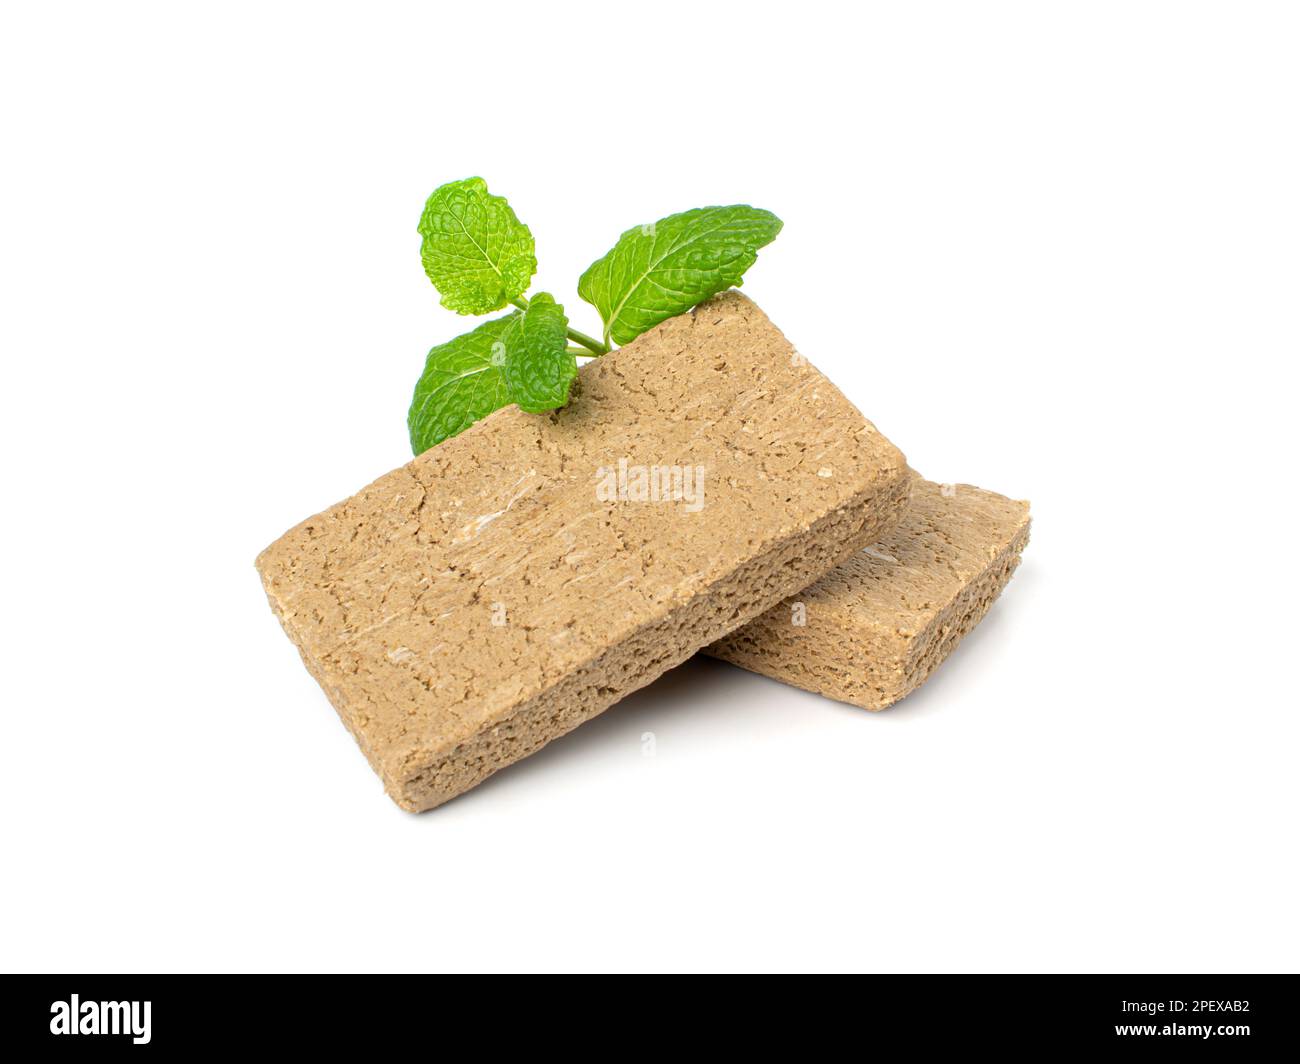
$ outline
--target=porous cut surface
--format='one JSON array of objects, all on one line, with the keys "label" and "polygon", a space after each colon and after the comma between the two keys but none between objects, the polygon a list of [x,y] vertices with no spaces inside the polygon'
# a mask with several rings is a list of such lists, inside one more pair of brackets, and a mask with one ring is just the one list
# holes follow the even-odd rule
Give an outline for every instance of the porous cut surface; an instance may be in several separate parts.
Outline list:
[{"label": "porous cut surface", "polygon": [[[398,805],[413,812],[435,807],[568,731],[819,577],[881,534],[903,512],[912,477],[903,458],[744,296],[731,291],[657,327],[622,349],[584,366],[570,406],[545,416],[506,407],[287,533],[256,561],[271,605],[305,661]],[[688,499],[653,502],[599,493],[621,461],[635,467],[704,467],[702,507]]]},{"label": "porous cut surface", "polygon": [[968,485],[942,485],[917,479],[911,501],[901,520],[878,542],[862,550],[818,582],[706,649],[706,653],[800,688],[872,710],[885,709],[922,684],[983,617],[1017,568],[1030,531],[1029,504]]}]

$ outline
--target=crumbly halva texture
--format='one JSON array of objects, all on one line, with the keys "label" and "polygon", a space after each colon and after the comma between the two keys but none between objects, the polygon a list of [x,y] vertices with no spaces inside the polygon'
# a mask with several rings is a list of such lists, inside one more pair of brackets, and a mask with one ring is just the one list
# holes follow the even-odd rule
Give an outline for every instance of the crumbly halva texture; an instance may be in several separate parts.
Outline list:
[{"label": "crumbly halva texture", "polygon": [[[270,602],[286,631],[396,802],[412,812],[435,807],[567,732],[814,580],[881,535],[906,506],[912,475],[900,453],[792,346],[753,303],[733,290],[658,326],[625,347],[584,366],[569,407],[544,416],[505,407],[284,535],[256,561]],[[647,475],[676,467],[678,500],[640,501]]]},{"label": "crumbly halva texture", "polygon": [[907,512],[879,542],[862,549],[821,580],[705,650],[707,654],[803,689],[872,710],[887,708],[921,685],[986,614],[1018,565],[1030,531],[1029,504],[968,485],[940,485],[917,478]]}]

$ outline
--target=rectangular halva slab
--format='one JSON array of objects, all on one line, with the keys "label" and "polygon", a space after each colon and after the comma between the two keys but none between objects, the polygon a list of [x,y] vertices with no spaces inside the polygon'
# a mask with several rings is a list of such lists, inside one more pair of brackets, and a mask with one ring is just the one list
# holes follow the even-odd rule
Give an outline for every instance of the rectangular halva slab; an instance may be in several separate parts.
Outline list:
[{"label": "rectangular halva slab", "polygon": [[942,485],[916,479],[909,508],[879,542],[854,553],[852,558],[810,587],[705,650],[708,654],[806,690],[872,710],[885,709],[921,685],[985,614],[1015,571],[1030,533],[1029,504],[967,485]]},{"label": "rectangular halva slab", "polygon": [[912,475],[903,458],[744,296],[729,291],[584,367],[571,405],[545,416],[507,406],[284,535],[257,562],[270,603],[305,661],[398,805],[417,812],[438,805],[572,729],[817,578],[881,535],[903,510]]}]

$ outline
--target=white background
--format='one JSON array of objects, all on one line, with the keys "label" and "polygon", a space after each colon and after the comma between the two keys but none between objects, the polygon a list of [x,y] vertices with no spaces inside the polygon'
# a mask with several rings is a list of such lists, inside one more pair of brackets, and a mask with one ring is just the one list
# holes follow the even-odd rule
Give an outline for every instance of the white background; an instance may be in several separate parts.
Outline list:
[{"label": "white background", "polygon": [[[0,26],[4,511],[0,962],[6,969],[442,969],[1295,970],[1300,957],[1297,917],[1295,366],[1300,349],[1300,25],[1285,3],[713,4],[9,5]],[[1024,565],[992,613],[925,689],[876,716],[707,661],[696,661],[442,810],[416,818],[393,807],[268,610],[251,561],[280,532],[409,458],[404,414],[426,350],[467,325],[441,308],[419,265],[416,219],[434,185],[477,173],[508,198],[538,239],[539,278],[588,333],[599,321],[575,295],[577,275],[628,226],[696,205],[746,201],[778,212],[786,228],[747,277],[746,290],[925,474],[1032,499],[1036,526]]]}]

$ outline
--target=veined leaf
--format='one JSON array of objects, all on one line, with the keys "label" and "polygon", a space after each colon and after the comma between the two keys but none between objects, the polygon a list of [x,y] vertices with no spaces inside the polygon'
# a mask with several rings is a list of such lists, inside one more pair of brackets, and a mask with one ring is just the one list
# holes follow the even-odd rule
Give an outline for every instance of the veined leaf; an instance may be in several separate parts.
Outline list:
[{"label": "veined leaf", "polygon": [[774,240],[783,223],[770,212],[744,205],[699,208],[667,217],[651,225],[638,226],[624,232],[610,252],[587,268],[579,282],[579,295],[601,312],[606,342],[626,343],[660,322],[684,312],[705,299],[740,283],[744,272],[755,262],[758,249]]},{"label": "veined leaf", "polygon": [[425,271],[441,295],[441,305],[462,314],[482,314],[501,309],[526,290],[537,267],[534,240],[528,227],[521,222],[503,197],[491,195],[483,179],[474,177],[441,185],[428,197],[418,228],[422,237],[421,256]]},{"label": "veined leaf", "polygon": [[520,315],[516,312],[487,322],[472,331],[430,350],[423,373],[417,383],[408,416],[408,424],[413,452],[417,455],[445,439],[454,436],[508,402],[503,370],[506,349],[501,337]]},{"label": "veined leaf", "polygon": [[418,455],[503,406],[516,402],[523,410],[538,414],[567,404],[571,384],[577,375],[576,357],[567,350],[567,321],[562,308],[549,294],[539,292],[524,311],[513,311],[431,350],[415,390],[407,420],[413,452]]},{"label": "veined leaf", "polygon": [[505,334],[506,354],[504,369],[508,400],[516,403],[525,411],[538,413],[564,406],[568,400],[570,387],[577,374],[576,356],[568,351],[566,331],[568,322],[562,307],[547,293],[539,293],[531,297],[526,310],[516,318]]}]

